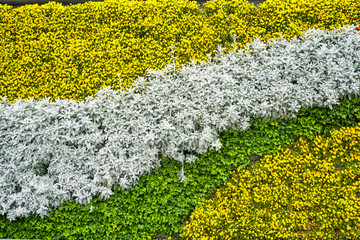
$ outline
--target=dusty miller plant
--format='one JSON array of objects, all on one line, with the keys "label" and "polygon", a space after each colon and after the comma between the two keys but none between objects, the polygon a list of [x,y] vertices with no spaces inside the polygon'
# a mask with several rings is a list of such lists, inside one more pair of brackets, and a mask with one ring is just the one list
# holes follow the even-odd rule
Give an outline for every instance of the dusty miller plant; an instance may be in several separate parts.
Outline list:
[{"label": "dusty miller plant", "polygon": [[[31,99],[24,101],[20,100],[11,104],[3,98],[0,106],[0,214],[6,215],[11,220],[34,213],[42,217],[47,216],[50,210],[71,199],[86,205],[96,194],[106,199],[113,193],[111,189],[117,183],[125,190],[135,185],[139,177],[161,164],[161,157],[167,157],[185,164],[197,161],[196,154],[203,154],[210,148],[221,149],[219,134],[226,129],[247,130],[251,118],[275,119],[295,117],[301,107],[331,107],[342,98],[358,96],[360,83],[360,35],[352,25],[338,31],[309,30],[301,37],[292,39],[288,42],[283,39],[271,41],[265,44],[256,39],[245,49],[238,49],[225,55],[219,47],[217,57],[211,62],[191,63],[174,72],[174,65],[170,64],[160,71],[149,71],[146,77],[139,77],[130,91],[117,92],[109,88],[102,88],[95,97],[89,97],[85,101],[59,100],[50,103],[47,99],[36,101]],[[180,181],[186,181],[183,167],[179,174]]]}]

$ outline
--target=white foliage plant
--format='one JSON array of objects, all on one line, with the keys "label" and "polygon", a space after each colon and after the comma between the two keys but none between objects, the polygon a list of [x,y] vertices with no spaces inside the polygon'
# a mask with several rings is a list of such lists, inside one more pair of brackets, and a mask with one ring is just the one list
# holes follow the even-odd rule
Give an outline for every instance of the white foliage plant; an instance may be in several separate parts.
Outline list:
[{"label": "white foliage plant", "polygon": [[[353,25],[338,30],[328,31],[311,29],[300,38],[273,40],[265,44],[256,38],[246,49],[237,49],[225,55],[219,47],[217,58],[199,64],[191,63],[174,72],[174,65],[169,64],[162,70],[148,72],[147,76],[138,78],[130,91],[117,92],[107,87],[99,90],[96,97],[90,97],[80,103],[70,100],[19,100],[12,104],[3,98],[0,105],[0,213],[10,220],[34,214],[44,217],[53,209],[70,200],[87,205],[95,195],[106,199],[113,193],[111,189],[117,184],[124,190],[133,187],[141,176],[160,165],[162,155],[185,164],[197,161],[196,154],[203,154],[210,148],[221,149],[219,134],[226,129],[247,130],[251,118],[275,119],[295,117],[300,108],[319,107],[330,108],[341,99],[359,96],[360,78],[360,35]],[[180,181],[186,181],[183,167],[179,174]]]}]

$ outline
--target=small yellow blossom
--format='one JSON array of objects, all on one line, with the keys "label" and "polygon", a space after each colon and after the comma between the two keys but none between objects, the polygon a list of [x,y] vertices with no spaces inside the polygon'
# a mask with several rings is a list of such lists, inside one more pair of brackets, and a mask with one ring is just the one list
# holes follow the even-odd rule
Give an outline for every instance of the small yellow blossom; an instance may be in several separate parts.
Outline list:
[{"label": "small yellow blossom", "polygon": [[218,190],[216,194],[217,198],[200,204],[191,215],[190,221],[186,222],[183,228],[184,239],[209,239],[209,233],[216,233],[222,240],[222,236],[227,236],[226,239],[298,239],[300,236],[305,239],[330,238],[335,240],[345,235],[355,239],[360,238],[359,226],[360,222],[360,203],[358,199],[360,192],[360,124],[355,127],[347,127],[332,131],[330,137],[324,138],[318,136],[311,138],[307,141],[301,138],[293,146],[293,151],[286,148],[279,148],[277,156],[267,155],[249,169],[238,168],[231,181]]}]

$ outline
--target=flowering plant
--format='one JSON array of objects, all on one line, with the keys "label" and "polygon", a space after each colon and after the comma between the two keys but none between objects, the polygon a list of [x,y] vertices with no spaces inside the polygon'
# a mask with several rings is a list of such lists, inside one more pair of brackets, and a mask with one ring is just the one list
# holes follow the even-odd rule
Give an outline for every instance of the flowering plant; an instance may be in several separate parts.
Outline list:
[{"label": "flowering plant", "polygon": [[5,98],[0,98],[0,215],[6,215],[10,221],[34,213],[43,217],[48,215],[51,209],[59,206],[66,201],[73,200],[77,203],[88,204],[95,195],[105,199],[113,194],[112,188],[117,184],[123,189],[132,188],[141,176],[161,165],[161,158],[165,157],[182,163],[179,180],[186,181],[184,165],[197,161],[197,155],[203,154],[210,148],[221,149],[219,134],[226,129],[245,130],[249,127],[249,121],[254,118],[271,119],[295,117],[300,108],[319,107],[331,107],[341,99],[359,95],[360,84],[359,71],[360,36],[353,25],[338,30],[330,31],[311,29],[298,38],[267,41],[267,45],[257,38],[244,49],[225,54],[224,49],[219,47],[217,56],[212,61],[188,64],[178,70],[174,69],[174,63],[167,65],[164,69],[150,72],[144,77],[137,78],[132,89],[118,92],[108,87],[97,92],[96,97],[89,97],[82,101],[59,99],[55,101],[29,99],[25,101],[19,100],[12,104]]}]

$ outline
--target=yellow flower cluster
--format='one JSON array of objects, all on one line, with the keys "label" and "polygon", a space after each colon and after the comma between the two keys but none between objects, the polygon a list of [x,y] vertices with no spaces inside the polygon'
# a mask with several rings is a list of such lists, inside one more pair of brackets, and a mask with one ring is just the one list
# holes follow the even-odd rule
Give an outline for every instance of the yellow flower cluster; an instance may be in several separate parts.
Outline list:
[{"label": "yellow flower cluster", "polygon": [[189,220],[184,223],[183,232],[185,239],[297,239],[301,236],[301,239],[338,239],[343,236],[352,239],[360,239],[360,234],[360,124],[355,127],[348,127],[333,131],[330,137],[324,138],[319,136],[313,137],[308,140],[301,139],[294,144],[286,147],[280,147],[277,156],[266,156],[246,169],[238,168],[233,174],[232,180],[216,192],[216,198],[202,201],[191,215]]},{"label": "yellow flower cluster", "polygon": [[[131,86],[133,81],[137,76],[145,74],[151,68],[161,68],[170,60],[171,52],[171,44],[175,45],[178,65],[193,59],[205,59],[206,54],[213,48],[214,33],[195,1],[181,0],[172,1],[162,0],[139,1],[135,0],[109,0],[104,2],[89,2],[68,6],[63,6],[59,3],[52,2],[44,5],[28,5],[17,8],[13,8],[6,5],[0,5],[0,33],[2,37],[0,41],[0,96],[6,96],[10,101],[21,98],[30,98],[41,99],[45,97],[82,100],[87,96],[95,94],[97,90],[104,86],[111,86],[115,89],[125,89]],[[119,80],[118,73],[122,79],[121,85]]]},{"label": "yellow flower cluster", "polygon": [[232,50],[234,41],[233,37],[236,36],[236,41],[239,47],[243,47],[247,43],[251,42],[255,36],[259,36],[265,31],[257,23],[257,19],[258,11],[254,4],[249,4],[248,0],[217,0],[215,1],[208,1],[203,4],[205,14],[207,19],[212,27],[216,37],[213,41],[214,41],[215,46],[220,45],[226,47],[226,52]]},{"label": "yellow flower cluster", "polygon": [[[309,27],[324,28],[331,28],[360,22],[360,1],[346,0],[268,0],[258,8],[244,0],[225,0],[209,1],[204,4],[204,9],[200,9],[196,1],[182,0],[148,0],[144,1],[132,0],[106,0],[102,2],[90,2],[67,6],[54,2],[42,5],[28,5],[16,8],[0,4],[0,89],[0,96],[6,96],[11,102],[20,98],[26,99],[33,97],[37,99],[48,97],[52,100],[57,98],[81,100],[90,95],[94,95],[102,86],[110,86],[115,89],[125,89],[131,87],[135,78],[145,74],[148,69],[160,69],[170,60],[172,53],[170,46],[175,45],[177,62],[178,66],[193,60],[206,60],[208,53],[213,54],[218,45],[225,46],[229,52],[233,41],[232,36],[236,35],[240,48],[257,36],[266,39],[275,37],[282,33],[291,36],[300,34]],[[120,81],[118,74],[122,76]]]},{"label": "yellow flower cluster", "polygon": [[268,0],[261,4],[260,6],[257,25],[265,30],[262,31],[266,34],[265,39],[269,39],[278,38],[280,34],[284,34],[287,39],[291,37],[300,35],[309,28],[322,29],[332,29],[347,25],[348,24],[355,24],[359,23],[360,15],[360,1],[348,0]]}]

